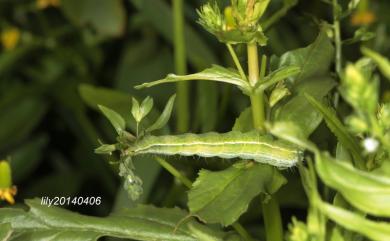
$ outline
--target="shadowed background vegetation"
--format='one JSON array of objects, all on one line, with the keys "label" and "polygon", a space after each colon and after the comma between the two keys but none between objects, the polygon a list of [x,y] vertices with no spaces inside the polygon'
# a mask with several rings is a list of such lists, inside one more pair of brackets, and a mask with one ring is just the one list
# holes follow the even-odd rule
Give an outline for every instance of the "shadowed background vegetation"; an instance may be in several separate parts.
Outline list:
[{"label": "shadowed background vegetation", "polygon": [[[170,96],[176,91],[174,85],[165,85],[145,90],[135,90],[133,86],[146,82],[163,78],[169,73],[175,72],[173,49],[174,39],[171,2],[162,0],[0,0],[0,27],[2,47],[0,53],[0,159],[9,159],[13,172],[13,180],[18,189],[17,202],[21,203],[23,199],[46,196],[102,196],[102,204],[98,206],[72,206],[68,208],[84,214],[103,216],[120,207],[135,205],[122,189],[116,165],[109,164],[116,158],[93,154],[99,139],[105,142],[113,142],[115,135],[108,121],[98,112],[97,105],[101,104],[111,107],[130,121],[131,97],[142,99],[148,95],[154,97],[155,107],[151,115],[158,116]],[[249,101],[236,89],[228,85],[203,82],[190,83],[190,131],[197,133],[212,131],[225,132],[231,129],[237,116],[249,105]],[[332,21],[332,7],[321,1],[301,0],[265,31],[269,39],[268,46],[260,50],[269,56],[274,55],[279,56],[286,51],[306,46],[314,41],[321,26],[327,26],[322,20]],[[344,48],[344,58],[353,61],[360,57],[360,41],[386,56],[390,54],[389,30],[390,22],[390,2],[385,0],[372,0],[342,21],[342,39],[348,39]],[[198,16],[195,10],[206,1],[185,0],[185,38],[188,73],[199,71],[214,64],[234,66],[227,49],[197,23]],[[144,183],[144,194],[138,202],[167,207],[186,205],[186,188],[161,168],[152,156],[144,156],[135,161],[138,173]],[[307,205],[306,198],[296,170],[290,170],[285,173],[289,180],[289,186],[278,192],[285,221],[289,221],[291,216],[305,217]],[[182,161],[171,162],[193,180],[196,176],[196,171],[203,167],[214,170],[223,169],[228,163],[200,158],[189,158]],[[335,141],[323,123],[313,136],[319,145],[325,147],[334,145]],[[257,224],[260,208],[254,204],[249,213],[240,218],[246,223]],[[272,0],[267,14],[276,12],[286,1]],[[245,61],[246,55],[245,48],[238,46],[236,50],[241,61]],[[175,127],[172,122],[163,132],[175,132]],[[389,100],[390,94],[382,91],[382,99]],[[357,29],[361,30],[359,35],[354,34]]]}]

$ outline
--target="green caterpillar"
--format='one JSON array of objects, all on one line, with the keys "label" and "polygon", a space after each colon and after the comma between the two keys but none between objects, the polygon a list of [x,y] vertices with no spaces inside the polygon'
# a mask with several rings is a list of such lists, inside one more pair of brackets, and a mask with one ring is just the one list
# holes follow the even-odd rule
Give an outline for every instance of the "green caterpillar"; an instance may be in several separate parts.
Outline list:
[{"label": "green caterpillar", "polygon": [[294,166],[302,159],[302,151],[291,145],[283,141],[275,140],[270,136],[263,135],[256,131],[244,133],[234,131],[226,133],[214,133],[214,132],[202,134],[186,134],[171,136],[172,135],[160,136],[145,136],[137,140],[125,150],[125,154],[131,156],[143,154],[174,155],[191,156],[195,155],[203,157],[217,157],[229,159],[236,158],[254,160],[261,163],[267,164],[281,168],[286,168]]}]

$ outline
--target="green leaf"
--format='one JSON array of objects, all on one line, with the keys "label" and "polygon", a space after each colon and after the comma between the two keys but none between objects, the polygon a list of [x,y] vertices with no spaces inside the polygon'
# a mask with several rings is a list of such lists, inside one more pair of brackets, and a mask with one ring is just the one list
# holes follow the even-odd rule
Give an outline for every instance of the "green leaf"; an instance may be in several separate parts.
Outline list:
[{"label": "green leaf", "polygon": [[86,84],[79,84],[79,91],[80,95],[84,102],[89,107],[93,109],[98,110],[98,105],[102,105],[107,107],[113,110],[123,116],[126,120],[130,120],[131,114],[129,111],[129,106],[131,106],[131,102],[132,96],[124,92],[110,89],[101,87],[97,87],[92,85]]},{"label": "green leaf", "polygon": [[4,241],[9,240],[10,235],[11,237],[12,232],[12,228],[10,224],[8,223],[3,223],[1,224],[0,225],[0,240]]},{"label": "green leaf", "polygon": [[131,104],[131,100],[132,96],[124,92],[107,88],[94,86],[89,84],[80,84],[78,88],[80,95],[85,103],[91,108],[96,109],[98,104],[106,106],[122,115],[128,113],[128,109]]},{"label": "green leaf", "polygon": [[286,67],[281,67],[281,68],[274,71],[267,76],[265,77],[263,81],[259,82],[259,85],[255,87],[257,89],[254,91],[263,91],[267,89],[280,81],[298,74],[299,72],[300,74],[300,67],[294,66],[290,66]]},{"label": "green leaf", "polygon": [[269,98],[269,105],[271,108],[273,107],[286,96],[291,95],[291,93],[288,88],[284,85],[283,81],[280,81],[275,87],[272,91]]},{"label": "green leaf", "polygon": [[330,219],[342,227],[355,232],[362,234],[371,239],[375,241],[385,241],[390,240],[390,223],[377,221],[378,222],[367,219],[358,214],[336,207],[335,206],[320,202],[319,206],[322,213],[323,213]]},{"label": "green leaf", "polygon": [[147,132],[151,132],[155,130],[157,130],[165,126],[169,119],[171,115],[175,99],[176,95],[172,95],[168,101],[162,113],[154,123],[146,129]]},{"label": "green leaf", "polygon": [[191,214],[195,215],[207,223],[220,223],[225,226],[232,224],[246,211],[252,199],[260,193],[271,194],[280,188],[286,181],[282,175],[277,170],[270,166],[266,165],[251,163],[239,163],[223,171],[213,172],[206,170],[201,170],[198,177],[189,193],[189,200],[188,204]]},{"label": "green leaf", "polygon": [[292,122],[300,128],[304,136],[308,137],[318,126],[322,122],[322,117],[320,113],[305,99],[304,93],[309,93],[319,99],[325,96],[336,84],[334,80],[328,77],[318,77],[316,78],[310,78],[306,79],[297,85],[294,90],[293,94],[290,100],[286,103],[278,108],[275,105],[274,120],[286,122],[284,121]]},{"label": "green leaf", "polygon": [[143,101],[141,104],[140,111],[142,112],[143,118],[149,114],[153,107],[153,99],[151,97],[147,96]]},{"label": "green leaf", "polygon": [[336,136],[341,144],[348,150],[349,150],[354,159],[354,162],[357,167],[363,169],[365,168],[364,160],[362,156],[361,157],[360,146],[354,138],[347,130],[342,123],[338,118],[335,113],[335,111],[324,105],[311,96],[307,94],[305,96],[312,106],[316,108],[320,112],[324,118],[326,123],[329,128]]},{"label": "green leaf", "polygon": [[298,146],[302,148],[316,152],[317,150],[316,146],[311,142],[307,140],[307,138],[304,134],[299,127],[292,122],[276,122],[266,128],[270,131],[270,133],[281,139],[285,140]]},{"label": "green leaf", "polygon": [[0,128],[0,151],[7,149],[11,146],[15,144],[26,137],[40,122],[46,113],[47,109],[47,103],[42,99],[29,96],[23,98],[16,102],[14,102],[0,108],[0,113],[7,113],[0,116],[0,126],[7,128]]},{"label": "green leaf", "polygon": [[361,27],[354,32],[354,36],[352,38],[341,41],[344,43],[342,44],[353,44],[359,42],[367,41],[373,39],[376,35],[375,33],[368,31],[367,26],[362,26],[364,27]]},{"label": "green leaf", "polygon": [[[41,201],[36,199],[25,201],[30,208],[28,212],[18,209],[1,208],[0,213],[1,219],[0,224],[10,223],[13,231],[13,236],[19,240],[96,240],[101,237],[105,236],[109,236],[127,239],[144,240],[191,241],[197,241],[196,235],[192,233],[188,226],[190,224],[196,224],[196,221],[192,218],[180,225],[177,224],[187,216],[186,212],[179,209],[157,208],[150,206],[145,206],[141,205],[133,209],[126,209],[116,214],[113,214],[105,218],[82,215],[60,208],[41,205]],[[218,240],[222,240],[224,234],[220,232],[211,231],[205,225],[204,228]]]},{"label": "green leaf", "polygon": [[[126,93],[133,94],[128,91],[135,90],[128,83],[142,83],[148,80],[158,78],[170,71],[172,64],[170,53],[159,45],[158,39],[144,36],[143,38],[135,41],[126,41],[126,44],[122,48],[120,58],[117,65],[117,69],[115,73],[114,88],[126,91]],[[147,93],[155,97],[157,96],[153,93]],[[146,74],[143,76],[140,74],[142,73]],[[145,70],[147,69],[151,72]]]},{"label": "green leaf", "polygon": [[113,151],[114,152],[117,148],[116,149],[116,145],[112,144],[104,144],[99,147],[95,149],[95,153],[98,154],[107,154],[111,155]]},{"label": "green leaf", "polygon": [[182,81],[197,80],[207,80],[212,81],[229,83],[237,86],[244,91],[249,92],[251,87],[250,88],[249,83],[242,79],[238,73],[231,70],[217,65],[213,65],[213,67],[206,69],[201,72],[193,74],[187,75],[180,75],[170,74],[164,79],[142,84],[134,87],[137,89],[148,88],[157,85],[165,83],[178,82]]},{"label": "green leaf", "polygon": [[300,127],[307,137],[315,130],[320,123],[322,118],[318,112],[309,104],[303,95],[306,91],[317,98],[321,98],[327,94],[335,85],[335,81],[326,76],[333,58],[333,47],[323,28],[319,35],[313,43],[307,47],[291,51],[286,53],[281,56],[277,64],[279,68],[283,66],[296,66],[301,68],[299,74],[291,78],[294,87],[290,88],[293,94],[290,101],[276,109],[275,114],[277,121],[290,121],[295,122]]},{"label": "green leaf", "polygon": [[253,125],[253,120],[252,111],[251,107],[247,107],[244,111],[243,110],[237,119],[236,119],[233,127],[232,130],[235,131],[247,132],[252,130],[255,129]]},{"label": "green leaf", "polygon": [[140,106],[139,103],[135,98],[132,98],[132,109],[131,111],[133,116],[136,121],[136,122],[140,123],[143,119],[145,117],[148,115],[153,107],[153,99],[148,96],[148,97],[145,98],[141,104]]},{"label": "green leaf", "polygon": [[138,101],[133,97],[132,100],[132,105],[131,112],[133,117],[136,121],[137,122],[139,123],[140,122],[142,118],[140,112],[140,106]]},{"label": "green leaf", "polygon": [[336,160],[325,154],[322,154],[320,158],[317,158],[316,165],[317,172],[323,181],[329,186],[339,191],[348,202],[355,207],[367,213],[380,216],[390,217],[390,178],[385,176],[374,173],[370,173],[359,170],[355,168],[348,162]]},{"label": "green leaf", "polygon": [[[86,84],[79,84],[79,92],[83,100],[89,107],[93,109],[98,110],[98,105],[102,105],[113,110],[119,114],[124,118],[128,128],[135,131],[136,130],[136,126],[130,111],[129,112],[129,107],[132,103],[131,102],[132,96],[124,92],[101,87],[97,87],[92,85]],[[159,112],[153,109],[149,115],[148,118],[144,118],[143,122],[145,126],[151,124],[149,119],[158,117]]]},{"label": "green leaf", "polygon": [[19,183],[26,178],[30,176],[30,175],[38,166],[42,159],[44,153],[44,149],[47,145],[49,141],[48,136],[44,135],[38,135],[32,139],[27,142],[23,143],[23,145],[17,149],[7,154],[11,157],[10,162],[11,168],[13,171],[13,178],[15,183]]},{"label": "green leaf", "polygon": [[363,54],[370,58],[374,60],[374,61],[378,66],[384,76],[389,80],[390,80],[390,64],[389,60],[378,53],[374,51],[367,48],[363,47],[361,51],[363,52]]},{"label": "green leaf", "polygon": [[61,3],[61,8],[66,16],[76,25],[84,26],[91,25],[97,32],[99,34],[103,36],[113,37],[121,35],[125,29],[126,20],[126,16],[125,7],[122,1],[118,0],[85,0],[81,2],[76,0],[62,0]]},{"label": "green leaf", "polygon": [[330,65],[334,57],[334,49],[329,39],[326,34],[326,30],[321,30],[320,34],[313,43],[306,47],[290,51],[282,55],[279,62],[279,68],[283,66],[298,66],[301,70],[299,74],[292,79],[297,83],[304,79],[311,77],[317,76],[321,76],[325,74],[329,71]]},{"label": "green leaf", "polygon": [[125,130],[125,125],[126,127],[125,121],[121,115],[120,115],[116,112],[104,106],[100,105],[98,105],[98,106],[102,113],[103,113],[113,126],[119,135],[121,132],[121,131]]}]

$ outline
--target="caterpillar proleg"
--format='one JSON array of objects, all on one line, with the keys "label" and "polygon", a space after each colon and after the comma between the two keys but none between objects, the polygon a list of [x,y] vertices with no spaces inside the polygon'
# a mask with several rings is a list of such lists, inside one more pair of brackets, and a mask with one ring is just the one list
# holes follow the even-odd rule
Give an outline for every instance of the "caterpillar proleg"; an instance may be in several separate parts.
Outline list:
[{"label": "caterpillar proleg", "polygon": [[160,136],[146,136],[141,138],[136,141],[126,149],[126,154],[130,156],[144,154],[173,155],[191,156],[195,155],[203,157],[217,157],[229,159],[233,158],[248,159],[278,167],[279,168],[285,168],[295,166],[302,158],[302,151],[295,147],[281,140],[274,140],[271,136],[263,135],[256,131],[244,133],[234,131],[226,133],[216,133],[214,132],[202,134],[186,134],[171,136],[172,135]]}]

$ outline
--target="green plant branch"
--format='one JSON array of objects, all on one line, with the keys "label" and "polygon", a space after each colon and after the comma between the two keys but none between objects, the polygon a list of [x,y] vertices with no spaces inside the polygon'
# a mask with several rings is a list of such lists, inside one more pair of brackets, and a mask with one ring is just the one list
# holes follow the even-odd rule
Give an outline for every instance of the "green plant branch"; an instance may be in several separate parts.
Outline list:
[{"label": "green plant branch", "polygon": [[233,60],[235,64],[237,69],[238,69],[240,75],[243,80],[247,80],[246,74],[245,73],[235,52],[233,48],[230,44],[226,44],[226,45]]},{"label": "green plant branch", "polygon": [[[283,231],[280,211],[278,203],[275,198],[271,198],[267,203],[262,203],[263,218],[265,226],[266,234],[266,241],[283,241]],[[260,80],[260,76],[265,76],[265,70],[266,58],[262,57],[262,69],[260,74],[259,65],[257,45],[256,43],[249,43],[247,47],[248,55],[248,65],[249,81],[252,86],[255,86]],[[264,92],[262,91],[259,93],[254,93],[250,96],[251,102],[253,121],[254,127],[260,131],[264,131],[265,115]]]},{"label": "green plant branch", "polygon": [[185,185],[188,189],[192,188],[192,181],[189,179],[173,166],[164,159],[160,157],[155,157],[156,161],[166,170],[172,175]]},{"label": "green plant branch", "polygon": [[335,66],[336,72],[339,78],[341,76],[342,66],[342,46],[340,28],[340,17],[338,11],[338,2],[337,0],[333,0],[332,4],[333,6],[333,26],[334,34],[335,50],[336,54],[335,55]]},{"label": "green plant branch", "polygon": [[[173,0],[173,19],[174,41],[174,54],[175,72],[180,75],[185,75],[187,71],[186,58],[186,53],[184,31],[184,21],[183,0]],[[179,82],[176,84],[177,94],[177,132],[182,133],[188,131],[189,127],[189,84],[185,82]]]},{"label": "green plant branch", "polygon": [[[155,157],[156,161],[166,170],[172,175],[180,181],[189,189],[191,189],[193,184],[191,180],[184,175],[178,170],[164,159],[160,157]],[[250,235],[240,223],[236,222],[237,223],[232,224],[232,226],[242,238],[247,241],[252,241],[253,239]]]},{"label": "green plant branch", "polygon": [[264,31],[268,30],[272,25],[278,21],[287,14],[288,11],[297,4],[297,1],[290,4],[286,4],[284,5],[276,12],[265,21],[261,24],[263,28]]},{"label": "green plant branch", "polygon": [[245,241],[252,241],[254,240],[241,224],[237,222],[236,222],[232,224],[232,226],[242,238],[244,238]]}]

